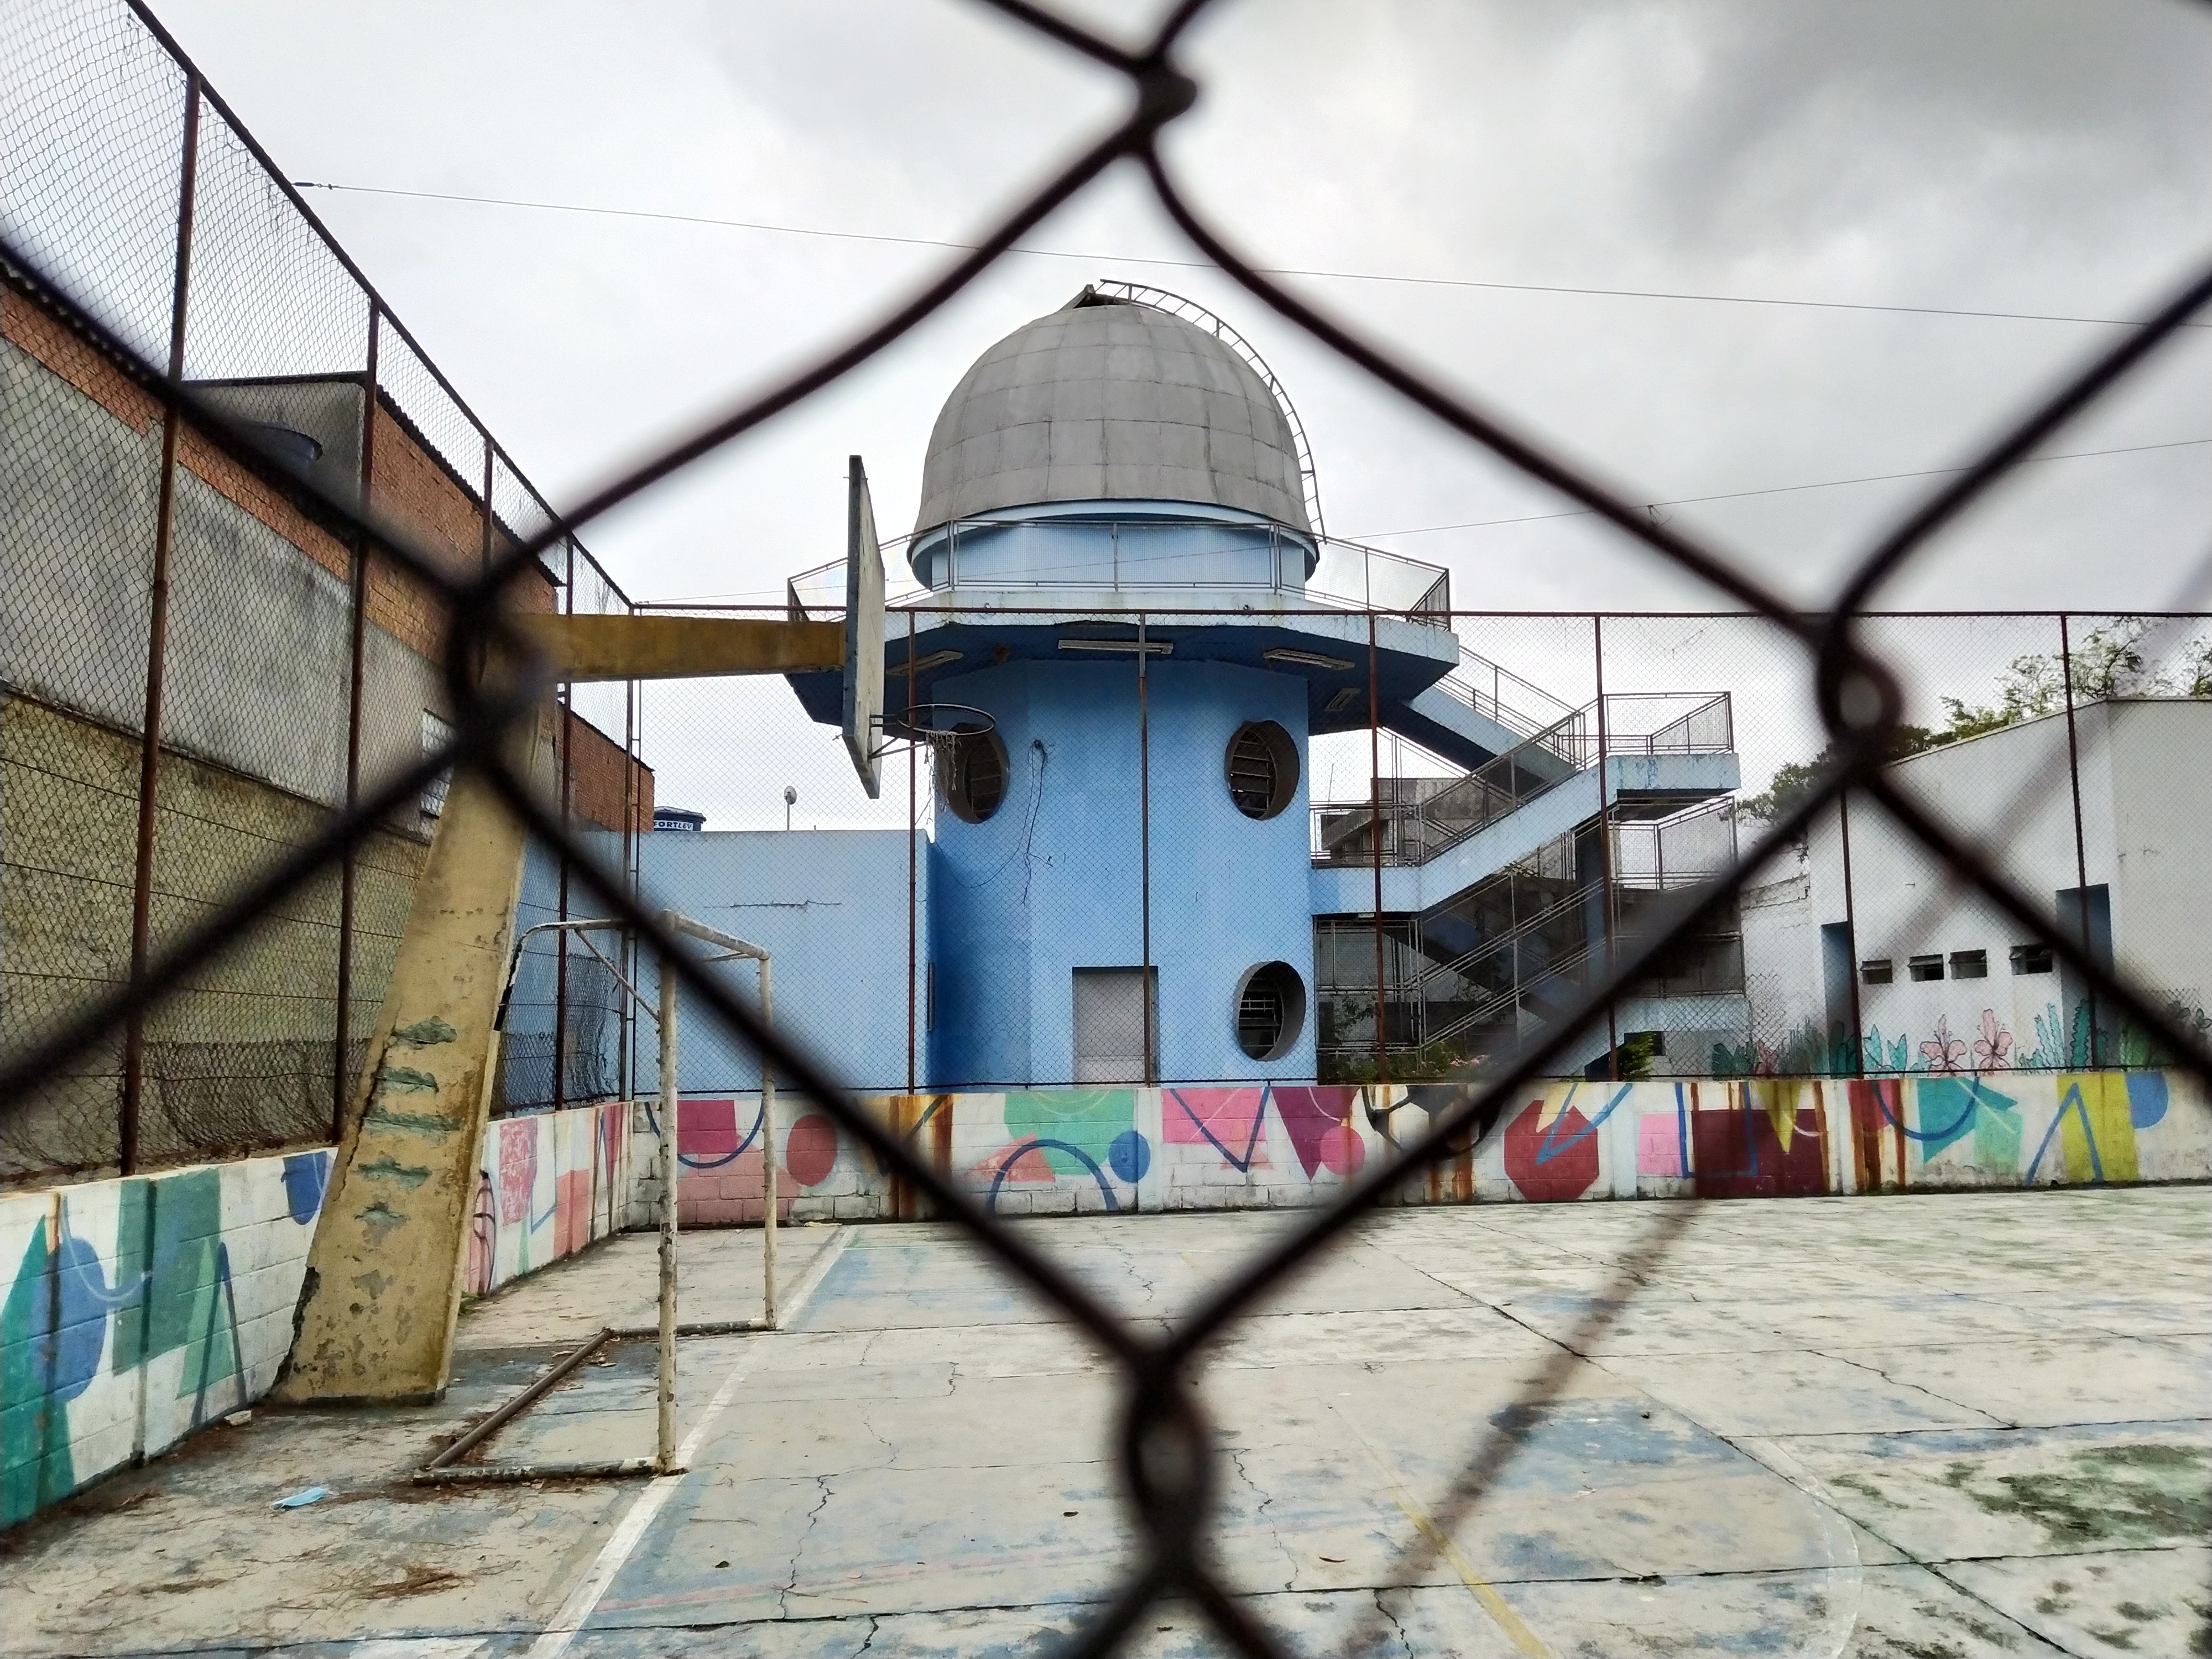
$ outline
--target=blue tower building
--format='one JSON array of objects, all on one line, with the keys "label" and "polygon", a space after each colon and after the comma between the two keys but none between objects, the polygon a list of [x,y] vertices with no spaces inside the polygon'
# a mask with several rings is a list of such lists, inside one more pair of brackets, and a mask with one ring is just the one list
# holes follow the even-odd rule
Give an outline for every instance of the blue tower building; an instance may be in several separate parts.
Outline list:
[{"label": "blue tower building", "polygon": [[[886,625],[890,709],[912,694],[945,721],[981,728],[939,752],[937,828],[930,856],[931,1079],[939,1087],[1106,1081],[1311,1079],[1316,1074],[1307,755],[1315,732],[1366,725],[1370,671],[1366,617],[1308,596],[1322,552],[1310,461],[1287,403],[1250,349],[1201,312],[1086,289],[1063,309],[1026,325],[984,353],[951,393],[933,431],[908,562],[929,597]],[[1392,617],[1380,655],[1394,692],[1435,681],[1457,661],[1449,632]]]},{"label": "blue tower building", "polygon": [[[1119,1083],[1289,1082],[1361,1076],[1380,1050],[1476,1057],[1565,1007],[1634,921],[1612,848],[1624,823],[1706,823],[1737,780],[1724,696],[1625,744],[1606,726],[1465,651],[1453,629],[1443,571],[1326,538],[1303,432],[1275,378],[1226,325],[1176,296],[1114,284],[1091,288],[991,346],[954,387],[933,429],[907,561],[924,592],[885,613],[885,715],[961,735],[935,746],[935,821],[918,877],[916,1083],[936,1091]],[[1380,781],[1356,803],[1309,805],[1314,738],[1387,728],[1462,775]],[[1638,1028],[1698,1030],[1711,1022],[1667,984],[1633,1011]],[[791,682],[813,719],[841,722],[842,677],[812,672]],[[1691,988],[1741,1001],[1740,963]],[[856,980],[848,1018],[880,1024]]]}]

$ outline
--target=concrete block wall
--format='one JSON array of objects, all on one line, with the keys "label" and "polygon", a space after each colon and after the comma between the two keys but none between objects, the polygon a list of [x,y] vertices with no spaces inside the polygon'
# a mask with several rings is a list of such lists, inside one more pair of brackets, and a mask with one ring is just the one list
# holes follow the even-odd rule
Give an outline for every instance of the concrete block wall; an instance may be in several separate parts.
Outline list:
[{"label": "concrete block wall", "polygon": [[215,1418],[253,1402],[270,1386],[291,1343],[293,1316],[327,1175],[330,1152],[318,1150],[0,1196],[0,1270],[8,1275],[0,1312],[0,1526],[10,1525],[136,1457],[156,1454]]}]

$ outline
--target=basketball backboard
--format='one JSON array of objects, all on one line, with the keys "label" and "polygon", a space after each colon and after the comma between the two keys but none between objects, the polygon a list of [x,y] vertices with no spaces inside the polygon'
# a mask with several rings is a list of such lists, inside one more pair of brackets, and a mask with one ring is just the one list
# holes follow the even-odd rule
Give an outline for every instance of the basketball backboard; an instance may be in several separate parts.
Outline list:
[{"label": "basketball backboard", "polygon": [[845,641],[842,726],[845,742],[866,794],[872,800],[879,795],[879,725],[883,704],[884,670],[884,574],[862,458],[854,455],[849,459]]}]

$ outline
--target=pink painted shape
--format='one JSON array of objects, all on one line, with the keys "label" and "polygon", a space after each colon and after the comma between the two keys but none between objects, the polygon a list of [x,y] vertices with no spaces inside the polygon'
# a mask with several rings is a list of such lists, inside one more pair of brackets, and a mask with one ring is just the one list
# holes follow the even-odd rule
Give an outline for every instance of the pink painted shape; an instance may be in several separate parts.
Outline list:
[{"label": "pink painted shape", "polygon": [[682,1157],[702,1160],[726,1158],[734,1152],[739,1143],[736,1102],[732,1099],[678,1099],[677,1149]]},{"label": "pink painted shape", "polygon": [[1267,1091],[1258,1087],[1188,1088],[1178,1086],[1164,1091],[1163,1102],[1163,1136],[1167,1145],[1208,1146],[1217,1142],[1235,1158],[1246,1159],[1255,1167],[1264,1165],[1264,1143],[1255,1132]]},{"label": "pink painted shape", "polygon": [[1688,1160],[1682,1145],[1680,1120],[1673,1113],[1641,1115],[1638,1124],[1638,1174],[1682,1178]]},{"label": "pink painted shape", "polygon": [[500,1125],[498,1215],[502,1225],[523,1224],[531,1215],[537,1164],[537,1120],[533,1117],[515,1117],[502,1121]]}]

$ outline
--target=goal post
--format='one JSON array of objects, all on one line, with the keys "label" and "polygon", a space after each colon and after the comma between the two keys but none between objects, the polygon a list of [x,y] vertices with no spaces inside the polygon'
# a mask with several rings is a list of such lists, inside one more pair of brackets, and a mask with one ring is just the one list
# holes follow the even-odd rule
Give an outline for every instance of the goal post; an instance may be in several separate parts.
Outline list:
[{"label": "goal post", "polygon": [[[491,1061],[495,1071],[527,940],[540,933],[572,934],[601,963],[626,996],[657,1026],[659,1041],[657,1322],[645,1327],[606,1327],[587,1342],[559,1360],[483,1421],[452,1443],[412,1478],[421,1483],[536,1480],[552,1475],[591,1478],[678,1473],[675,1432],[676,1355],[680,1337],[777,1329],[776,1241],[778,1221],[775,1079],[763,1058],[759,1134],[763,1159],[763,1318],[683,1324],[679,1317],[678,1209],[680,1082],[679,976],[670,961],[660,962],[656,998],[650,1001],[591,938],[594,933],[621,932],[623,924],[612,920],[581,919],[537,924],[517,935],[494,1024]],[[654,1452],[650,1458],[506,1464],[464,1464],[459,1460],[529,1407],[604,1346],[614,1340],[653,1338],[657,1346]],[[750,959],[758,970],[762,1018],[774,1023],[772,963],[769,951],[669,908],[659,917],[665,931],[714,946],[705,963]]]}]

